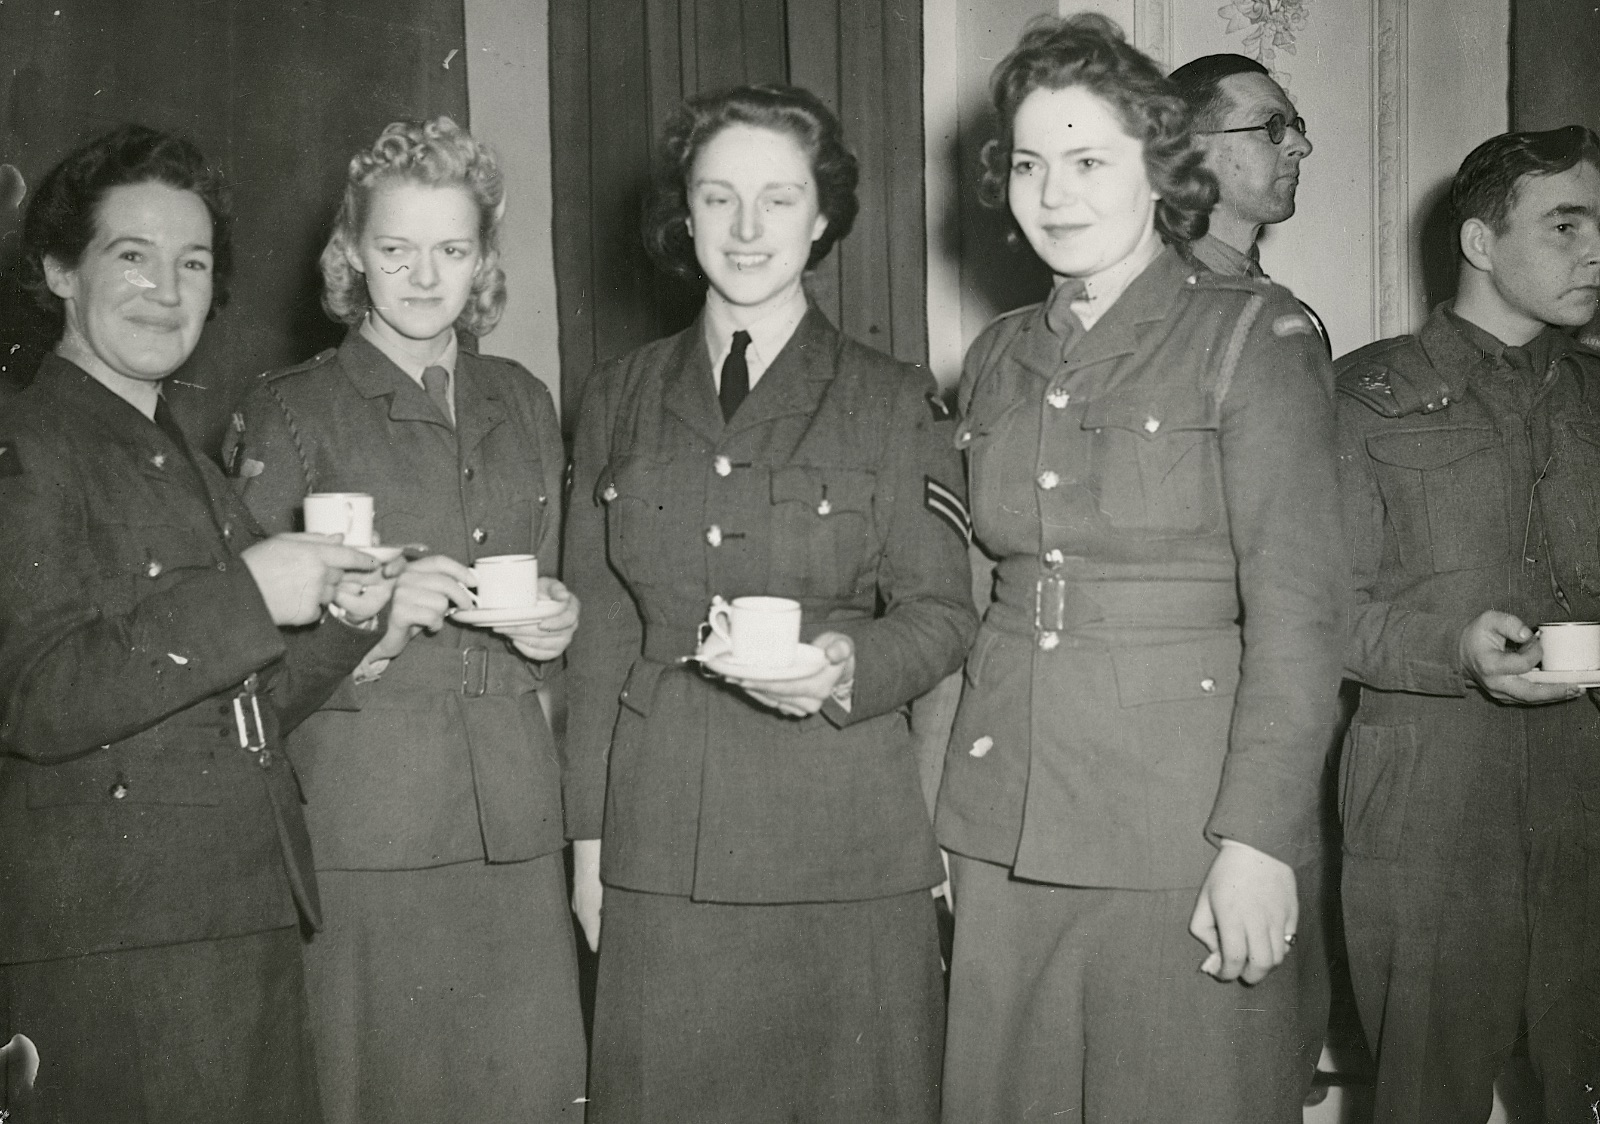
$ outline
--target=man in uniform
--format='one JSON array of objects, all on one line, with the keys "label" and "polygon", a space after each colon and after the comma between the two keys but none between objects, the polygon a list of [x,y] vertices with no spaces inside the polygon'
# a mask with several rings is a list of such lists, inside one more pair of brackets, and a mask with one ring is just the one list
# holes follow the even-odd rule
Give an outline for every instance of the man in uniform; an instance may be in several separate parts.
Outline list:
[{"label": "man in uniform", "polygon": [[1564,331],[1590,320],[1600,288],[1600,139],[1583,127],[1507,134],[1479,145],[1464,161],[1450,189],[1460,253],[1457,299],[1435,311],[1418,334],[1375,343],[1342,359],[1338,367],[1341,485],[1356,593],[1346,671],[1362,688],[1341,768],[1346,931],[1360,1015],[1378,1060],[1376,1121],[1484,1121],[1491,1112],[1493,1081],[1522,1038],[1544,1085],[1548,1120],[1590,1120],[1600,1089],[1596,1012],[1600,1007],[1600,714],[1577,685],[1529,681],[1543,654],[1535,628],[1540,622],[1600,618],[1600,359],[1576,346]]},{"label": "man in uniform", "polygon": [[[1189,106],[1208,169],[1218,179],[1219,201],[1210,216],[1209,232],[1186,248],[1192,263],[1213,273],[1265,277],[1259,262],[1258,238],[1263,227],[1285,221],[1294,214],[1301,161],[1314,151],[1304,123],[1292,101],[1259,62],[1241,55],[1224,53],[1200,57],[1174,70],[1169,77]],[[1301,301],[1326,345],[1330,341],[1320,318]]]}]

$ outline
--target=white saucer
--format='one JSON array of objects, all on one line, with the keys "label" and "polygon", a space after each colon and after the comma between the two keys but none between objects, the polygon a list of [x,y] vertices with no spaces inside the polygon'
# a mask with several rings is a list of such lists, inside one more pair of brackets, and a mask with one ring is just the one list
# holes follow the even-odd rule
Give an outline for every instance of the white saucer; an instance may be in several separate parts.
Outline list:
[{"label": "white saucer", "polygon": [[1522,677],[1534,683],[1572,686],[1587,688],[1600,687],[1600,670],[1587,669],[1583,670],[1551,671],[1536,669],[1522,674]]},{"label": "white saucer", "polygon": [[456,609],[447,614],[454,623],[482,627],[505,627],[532,623],[557,615],[564,603],[556,600],[541,600],[530,606],[506,608],[488,608]]},{"label": "white saucer", "polygon": [[398,558],[404,553],[404,546],[365,546],[355,548],[367,554],[375,559],[381,564],[385,564]]},{"label": "white saucer", "polygon": [[827,663],[826,652],[812,645],[803,643],[797,645],[793,658],[789,663],[779,666],[741,661],[734,658],[725,641],[713,634],[692,657],[711,671],[726,678],[752,681],[779,682],[806,678],[823,669]]}]

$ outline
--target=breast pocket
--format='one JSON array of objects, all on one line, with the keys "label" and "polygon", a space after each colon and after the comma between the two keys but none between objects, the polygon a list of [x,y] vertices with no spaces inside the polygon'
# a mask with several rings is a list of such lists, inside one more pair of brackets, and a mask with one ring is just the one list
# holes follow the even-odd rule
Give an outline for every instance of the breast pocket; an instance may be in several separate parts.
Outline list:
[{"label": "breast pocket", "polygon": [[1148,539],[1211,533],[1221,528],[1224,516],[1218,435],[1218,408],[1212,396],[1192,389],[1159,393],[1112,395],[1087,403],[1081,425],[1091,433],[1090,486],[1105,524],[1121,534]]},{"label": "breast pocket", "polygon": [[1492,428],[1456,425],[1370,435],[1366,445],[1374,463],[1389,522],[1394,527],[1403,561],[1409,568],[1430,568],[1435,573],[1494,565],[1503,561],[1509,548],[1507,508],[1504,484],[1505,464],[1500,437]]},{"label": "breast pocket", "polygon": [[27,777],[27,804],[33,808],[97,805],[109,807],[153,805],[184,806],[214,806],[221,802],[213,752],[170,744],[164,736],[151,731],[62,764],[30,766]]},{"label": "breast pocket", "polygon": [[769,592],[780,597],[846,597],[873,576],[873,522],[876,475],[870,471],[843,467],[789,466],[773,469],[769,486],[772,509]]},{"label": "breast pocket", "polygon": [[605,507],[608,555],[615,569],[632,583],[649,583],[652,574],[679,573],[683,567],[674,565],[674,549],[681,550],[684,543],[697,545],[701,511],[690,506],[690,498],[699,496],[693,478],[704,473],[704,465],[657,461],[636,457],[614,459],[598,479],[594,500]]},{"label": "breast pocket", "polygon": [[125,608],[198,572],[215,568],[225,561],[207,537],[186,523],[148,522],[130,523],[110,520],[103,528],[105,539],[99,558],[102,575],[108,583],[110,594],[106,608],[114,612],[118,606]]}]

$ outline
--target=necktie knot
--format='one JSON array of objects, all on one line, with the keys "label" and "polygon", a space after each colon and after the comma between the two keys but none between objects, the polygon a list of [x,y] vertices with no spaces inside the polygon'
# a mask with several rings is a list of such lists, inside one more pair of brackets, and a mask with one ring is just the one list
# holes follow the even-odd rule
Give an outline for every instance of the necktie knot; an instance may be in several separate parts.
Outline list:
[{"label": "necktie knot", "polygon": [[1049,330],[1063,341],[1063,352],[1084,330],[1082,323],[1069,307],[1072,303],[1086,298],[1087,289],[1081,278],[1068,277],[1062,279],[1052,292],[1046,312],[1046,324]]},{"label": "necktie knot", "polygon": [[444,419],[453,425],[453,416],[449,398],[450,372],[441,365],[430,365],[424,369],[422,376],[422,385]]},{"label": "necktie knot", "polygon": [[740,329],[733,334],[729,353],[723,364],[720,376],[719,399],[725,422],[730,421],[749,392],[749,374],[746,353],[751,341],[750,332]]}]

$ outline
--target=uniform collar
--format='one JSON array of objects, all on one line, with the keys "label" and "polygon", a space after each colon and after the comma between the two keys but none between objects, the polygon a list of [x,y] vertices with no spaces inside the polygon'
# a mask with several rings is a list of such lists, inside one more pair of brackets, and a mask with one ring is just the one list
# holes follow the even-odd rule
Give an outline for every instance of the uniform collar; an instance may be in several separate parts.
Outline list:
[{"label": "uniform collar", "polygon": [[457,333],[452,329],[444,350],[434,362],[429,364],[418,364],[382,335],[372,324],[372,315],[370,311],[357,328],[357,332],[387,358],[397,368],[421,387],[424,370],[430,366],[441,366],[454,377],[458,353]]},{"label": "uniform collar", "polygon": [[[797,287],[791,298],[742,329],[750,334],[754,354],[749,365],[752,384],[769,368],[793,336],[807,312],[808,304],[803,287]],[[740,327],[735,321],[730,306],[712,290],[708,291],[702,323],[712,371],[717,372],[731,350],[732,337]]]},{"label": "uniform collar", "polygon": [[1241,276],[1262,277],[1266,276],[1259,263],[1259,246],[1253,243],[1248,252],[1242,252],[1207,232],[1202,238],[1188,244],[1187,249],[1190,256],[1197,262],[1212,272],[1228,276]]},{"label": "uniform collar", "polygon": [[1086,330],[1092,328],[1115,304],[1134,282],[1163,251],[1163,244],[1152,229],[1127,257],[1100,272],[1080,279],[1084,289],[1084,296],[1073,301],[1070,308]]}]

